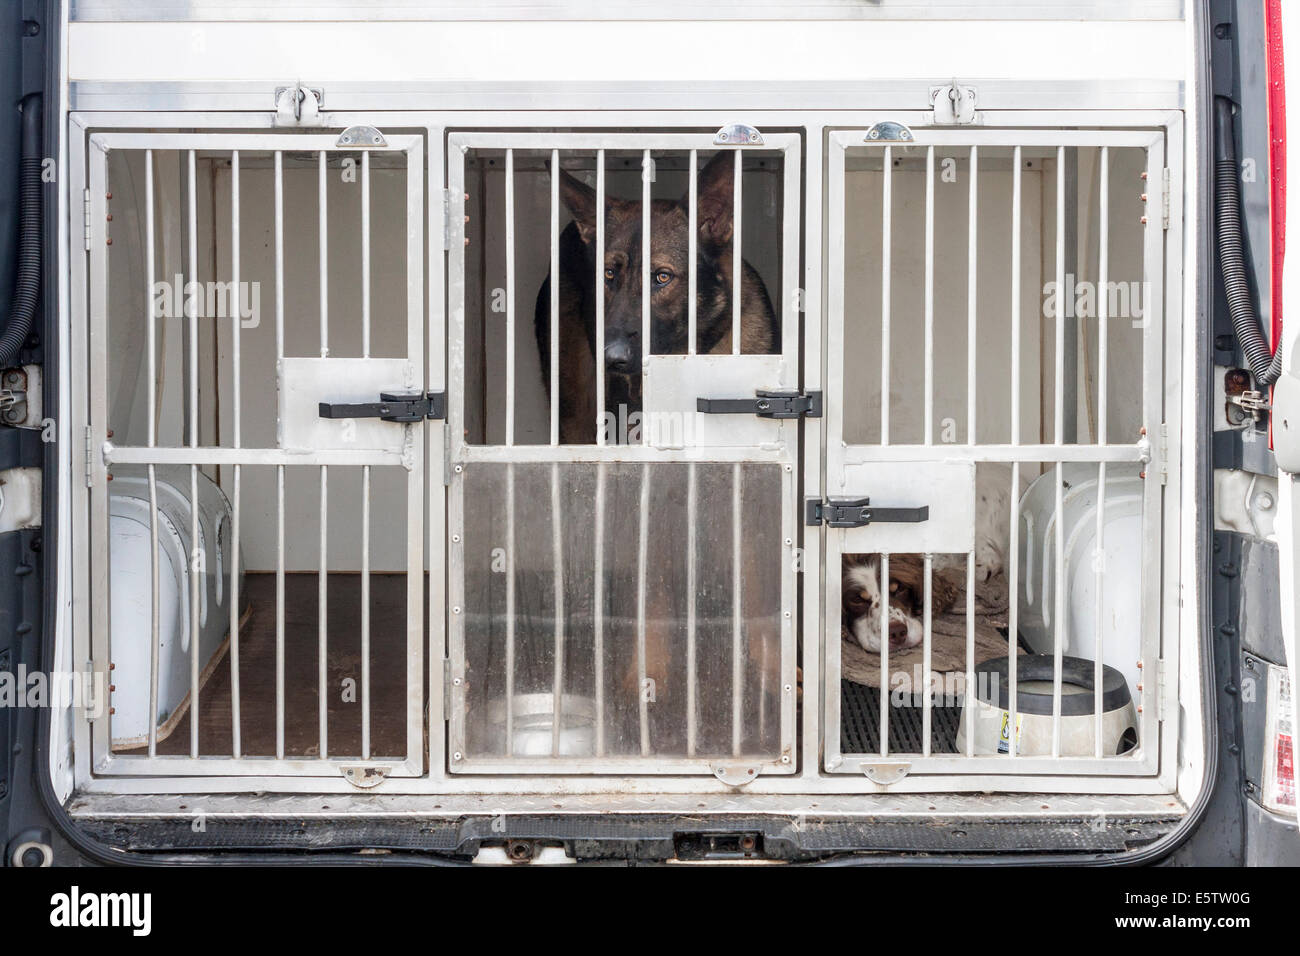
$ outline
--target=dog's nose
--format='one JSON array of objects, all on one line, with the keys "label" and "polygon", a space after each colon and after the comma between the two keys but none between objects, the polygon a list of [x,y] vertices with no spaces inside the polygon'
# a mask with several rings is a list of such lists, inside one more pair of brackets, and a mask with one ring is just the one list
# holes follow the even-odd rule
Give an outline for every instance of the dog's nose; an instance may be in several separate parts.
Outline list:
[{"label": "dog's nose", "polygon": [[619,339],[606,344],[605,357],[607,366],[611,371],[626,372],[630,370],[632,362],[631,349],[630,343],[625,339]]},{"label": "dog's nose", "polygon": [[895,649],[903,647],[906,643],[907,639],[907,627],[905,623],[900,621],[891,621],[889,627],[889,640],[891,649]]}]

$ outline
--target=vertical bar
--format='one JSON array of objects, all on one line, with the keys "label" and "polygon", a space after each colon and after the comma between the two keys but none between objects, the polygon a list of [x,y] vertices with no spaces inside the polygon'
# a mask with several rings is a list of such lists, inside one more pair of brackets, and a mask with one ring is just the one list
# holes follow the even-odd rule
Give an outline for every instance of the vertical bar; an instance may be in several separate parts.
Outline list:
[{"label": "vertical bar", "polygon": [[931,752],[932,704],[931,700],[932,672],[932,591],[933,559],[931,553],[925,553],[923,561],[924,582],[923,601],[923,653],[922,752],[924,756],[929,756]]},{"label": "vertical bar", "polygon": [[743,466],[736,462],[733,466],[732,515],[732,563],[733,567],[732,594],[732,744],[733,756],[741,754],[743,710],[743,568],[742,541]]},{"label": "vertical bar", "polygon": [[978,146],[972,145],[969,152],[968,177],[969,205],[968,209],[967,340],[967,443],[973,445],[977,443],[976,433],[977,413],[977,362],[978,356],[977,323],[978,304],[977,298],[978,262]]},{"label": "vertical bar", "polygon": [[370,566],[371,508],[370,502],[371,484],[371,465],[362,465],[362,474],[361,595],[361,616],[362,734],[361,759],[369,759],[371,755],[370,737],[371,721],[370,639],[371,634]]},{"label": "vertical bar", "polygon": [[506,291],[506,446],[513,446],[515,437],[515,373],[516,369],[515,288],[515,216],[514,161],[513,149],[507,149],[505,163],[505,205],[506,231],[505,235]]},{"label": "vertical bar", "polygon": [[[966,671],[965,704],[970,715],[975,713],[976,688],[974,635],[975,625],[975,550],[970,550],[967,555],[966,594]],[[974,756],[974,732],[966,735],[966,756]]]},{"label": "vertical bar", "polygon": [[1013,152],[1013,188],[1011,230],[1011,281],[1010,285],[1011,307],[1011,444],[1020,444],[1021,414],[1021,242],[1022,171],[1021,146],[1015,146]]},{"label": "vertical bar", "polygon": [[[156,443],[157,400],[156,395],[157,367],[156,317],[153,286],[155,271],[154,196],[153,173],[154,164],[152,150],[145,150],[145,293],[148,345],[147,422],[147,445],[152,448]],[[159,530],[155,465],[149,464],[148,469],[150,517],[151,629],[147,744],[149,757],[156,756],[159,675],[160,608]]]},{"label": "vertical bar", "polygon": [[883,157],[882,180],[882,235],[881,260],[881,444],[886,447],[890,442],[890,399],[891,297],[892,209],[892,147],[885,146]]},{"label": "vertical bar", "polygon": [[[1109,164],[1108,147],[1102,146],[1099,160],[1099,265],[1097,307],[1098,321],[1097,440],[1100,445],[1107,444],[1108,338],[1109,225]],[[1094,565],[1095,614],[1094,655],[1094,694],[1095,756],[1102,757],[1102,732],[1104,664],[1102,646],[1103,586],[1105,561],[1105,515],[1107,470],[1106,461],[1098,462],[1097,507]]]},{"label": "vertical bar", "polygon": [[513,461],[506,464],[507,480],[506,527],[506,570],[507,580],[506,599],[505,710],[505,751],[507,756],[514,756],[513,739],[516,622],[515,617],[516,597],[515,564],[515,468]]},{"label": "vertical bar", "polygon": [[323,760],[328,757],[328,667],[328,531],[327,527],[328,505],[328,467],[323,465],[319,469],[319,496],[320,500],[319,523],[318,617],[318,717],[319,757]]},{"label": "vertical bar", "polygon": [[648,564],[649,495],[652,466],[648,464],[640,464],[641,480],[639,507],[638,558],[637,571],[637,662],[638,684],[636,690],[637,696],[641,754],[646,757],[650,752],[648,718],[646,649],[647,639],[646,599]]},{"label": "vertical bar", "polygon": [[652,159],[650,150],[643,150],[642,165],[642,198],[641,211],[642,215],[641,272],[642,339],[642,367],[638,372],[642,377],[642,389],[645,385],[644,376],[646,360],[652,351],[650,285],[652,233],[651,229],[651,181]]},{"label": "vertical bar", "polygon": [[[285,754],[285,556],[285,466],[277,465],[277,546],[275,627],[276,631],[275,670],[276,676],[276,757],[283,760]],[[237,614],[237,605],[233,605],[232,612]],[[233,560],[237,565],[237,557]]]},{"label": "vertical bar", "polygon": [[323,150],[318,153],[318,201],[319,217],[318,221],[319,237],[318,262],[319,274],[319,293],[320,353],[323,358],[329,355],[328,316],[328,271],[327,267],[328,253],[327,220],[327,153]]},{"label": "vertical bar", "polygon": [[370,234],[370,152],[367,150],[362,152],[361,173],[361,293],[362,357],[369,358],[371,349],[371,308],[370,285],[371,263]]},{"label": "vertical bar", "polygon": [[697,150],[692,149],[689,153],[688,227],[688,354],[697,354],[697,286],[698,192]]},{"label": "vertical bar", "polygon": [[743,274],[742,237],[742,186],[743,158],[741,149],[737,149],[734,156],[733,199],[732,295],[733,307],[732,352],[738,356],[741,352],[742,316],[742,284]]},{"label": "vertical bar", "polygon": [[[551,466],[551,498],[553,551],[554,633],[552,742],[552,756],[559,756],[562,725],[562,701],[565,663],[564,646],[565,603],[564,599],[562,505],[560,482],[560,464],[554,461]],[[553,377],[552,382],[559,381]]]},{"label": "vertical bar", "polygon": [[[596,721],[595,750],[597,756],[603,756],[605,751],[604,686],[604,532],[606,484],[606,463],[599,460],[596,464],[596,486],[593,536],[594,542],[594,586],[593,609],[594,648],[595,717]],[[598,301],[604,295],[598,294]]]},{"label": "vertical bar", "polygon": [[889,576],[889,553],[880,553],[880,589],[881,599],[880,622],[880,640],[881,676],[879,726],[880,730],[880,753],[882,757],[888,756],[889,752],[888,742],[889,720],[888,706],[889,666],[889,634],[890,594],[888,586]]},{"label": "vertical bar", "polygon": [[933,444],[934,368],[934,223],[935,216],[934,175],[935,152],[933,146],[927,147],[926,164],[927,179],[926,185],[925,262],[924,321],[924,351],[925,355],[924,384],[924,443],[928,446]]},{"label": "vertical bar", "polygon": [[[197,502],[198,492],[198,465],[191,464],[190,469],[190,569],[190,741],[191,757],[197,758],[199,753],[199,696],[200,692],[199,631],[200,579],[202,568],[199,546],[200,534]],[[199,424],[198,409],[199,398],[198,383],[198,317],[197,238],[196,153],[191,148],[187,155],[189,294],[188,298],[190,335],[189,344],[190,373],[189,388],[189,446],[197,449]]]},{"label": "vertical bar", "polygon": [[687,752],[690,757],[695,755],[697,744],[697,673],[696,669],[697,613],[697,524],[698,496],[696,463],[692,462],[688,466],[687,523],[687,688]]},{"label": "vertical bar", "polygon": [[[601,447],[606,444],[607,438],[605,360],[605,278],[605,152],[601,148],[597,151],[596,192],[596,274],[595,278],[596,300],[596,344],[595,353],[597,406],[595,410],[597,425],[597,442]],[[603,470],[598,474],[598,480],[603,481]],[[597,548],[600,548],[600,539],[597,535]]]},{"label": "vertical bar", "polygon": [[[550,395],[550,442],[553,446],[559,444],[559,399],[560,383],[559,360],[560,349],[559,304],[560,265],[559,246],[559,175],[560,171],[559,150],[555,148],[551,154],[551,168],[554,172],[551,178],[550,225],[550,274],[552,278],[550,284],[550,333],[549,380],[551,384]],[[603,283],[596,287],[603,294]]]},{"label": "vertical bar", "polygon": [[[240,159],[238,150],[231,151],[231,277],[234,305],[231,326],[233,440],[234,448],[242,447],[242,420],[241,397],[242,385],[240,259]],[[230,643],[232,668],[238,666],[240,641],[239,624],[240,593],[239,556],[241,547],[242,513],[242,468],[236,463],[233,468],[232,520],[230,582]],[[234,697],[238,684],[232,673],[232,754],[237,758],[241,756],[241,731],[238,706]],[[282,562],[283,545],[281,541],[279,553]],[[277,605],[277,620],[283,611]],[[218,541],[213,547],[221,547]]]},{"label": "vertical bar", "polygon": [[[1021,461],[1012,461],[1010,495],[1011,505],[1009,541],[1008,644],[1008,756],[1015,758],[1018,743],[1017,724],[1018,717],[1017,702],[1019,551],[1019,515],[1020,509],[1019,494]],[[1013,366],[1013,381],[1018,371]]]},{"label": "vertical bar", "polygon": [[[1056,289],[1054,394],[1055,442],[1059,447],[1065,440],[1065,316],[1066,278],[1065,267],[1066,245],[1065,213],[1066,209],[1066,163],[1065,148],[1058,145],[1056,160]],[[1063,462],[1057,461],[1055,468],[1055,533],[1053,652],[1054,656],[1053,685],[1052,757],[1059,757],[1061,740],[1061,706],[1063,671],[1063,648],[1065,637],[1065,573],[1064,568],[1065,552],[1063,527],[1064,513],[1063,503],[1064,487]]]}]

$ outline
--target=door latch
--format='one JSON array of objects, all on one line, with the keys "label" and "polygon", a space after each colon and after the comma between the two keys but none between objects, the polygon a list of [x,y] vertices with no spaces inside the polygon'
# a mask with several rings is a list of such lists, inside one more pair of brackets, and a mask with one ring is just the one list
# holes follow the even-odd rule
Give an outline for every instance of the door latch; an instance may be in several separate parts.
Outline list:
[{"label": "door latch", "polygon": [[768,419],[793,419],[805,416],[814,418],[822,416],[822,392],[814,391],[806,393],[758,390],[754,398],[733,399],[697,398],[697,411],[706,414],[751,414]]},{"label": "door latch", "polygon": [[381,393],[379,401],[372,403],[318,403],[319,417],[328,419],[377,418],[385,421],[403,423],[427,420],[442,420],[446,418],[446,392],[441,392],[416,393]]},{"label": "door latch", "polygon": [[929,520],[929,505],[914,507],[872,507],[869,498],[828,497],[824,499],[805,499],[805,525],[812,526],[825,525],[832,528],[849,528],[862,527],[872,523],[919,523]]}]

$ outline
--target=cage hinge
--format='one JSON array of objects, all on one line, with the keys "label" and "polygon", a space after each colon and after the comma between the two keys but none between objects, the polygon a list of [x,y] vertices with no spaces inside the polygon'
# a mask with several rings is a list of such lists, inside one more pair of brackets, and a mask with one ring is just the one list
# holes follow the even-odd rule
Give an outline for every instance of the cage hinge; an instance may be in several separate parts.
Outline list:
[{"label": "cage hinge", "polygon": [[723,764],[719,763],[711,766],[714,776],[725,784],[732,787],[740,787],[749,784],[761,774],[761,765],[740,763],[731,763]]},{"label": "cage hinge", "polygon": [[379,402],[370,403],[318,403],[318,417],[331,419],[377,418],[384,421],[403,423],[446,419],[446,392],[417,393],[381,393]]},{"label": "cage hinge", "polygon": [[1167,231],[1170,225],[1171,207],[1171,173],[1170,168],[1166,167],[1162,171],[1161,200],[1161,208],[1162,228]]},{"label": "cage hinge", "polygon": [[809,526],[825,525],[832,528],[851,528],[862,527],[872,523],[919,523],[929,520],[929,505],[914,507],[873,507],[868,497],[852,498],[831,496],[825,499],[811,498],[805,500],[805,524]]},{"label": "cage hinge", "polygon": [[[88,695],[84,698],[83,711],[87,723],[93,723],[103,710],[104,704],[93,701]],[[95,669],[93,660],[87,660],[82,667],[86,678],[83,687],[89,691],[95,687]]]},{"label": "cage hinge", "polygon": [[379,129],[370,125],[361,124],[348,127],[338,137],[335,145],[340,148],[381,148],[387,146],[387,141]]},{"label": "cage hinge", "polygon": [[88,488],[92,486],[93,466],[94,466],[92,430],[90,426],[86,426],[84,431],[85,451],[85,483]]},{"label": "cage hinge", "polygon": [[342,774],[345,780],[359,789],[372,789],[380,785],[389,776],[390,768],[378,766],[347,766],[342,768]]},{"label": "cage hinge", "polygon": [[976,106],[977,94],[976,88],[959,85],[955,79],[947,85],[930,87],[929,95],[933,110],[933,117],[935,125],[970,125],[975,123],[977,118]]},{"label": "cage hinge", "polygon": [[716,133],[713,141],[714,145],[725,146],[755,146],[764,144],[764,139],[760,131],[754,127],[746,124],[735,123],[723,126]]},{"label": "cage hinge", "polygon": [[442,200],[443,219],[442,240],[442,247],[444,251],[451,250],[451,189],[444,189]]},{"label": "cage hinge", "polygon": [[902,761],[863,761],[859,766],[860,771],[871,781],[881,786],[890,786],[899,782],[910,772],[910,762]]},{"label": "cage hinge", "polygon": [[1167,705],[1167,684],[1166,661],[1161,658],[1156,661],[1156,702],[1157,718],[1160,722],[1166,719]]},{"label": "cage hinge", "polygon": [[323,88],[307,88],[297,85],[292,87],[277,87],[274,91],[274,105],[276,113],[274,121],[276,126],[319,126],[324,123],[319,111],[323,108]]},{"label": "cage hinge", "polygon": [[84,249],[89,252],[91,248],[92,231],[91,220],[91,193],[89,189],[83,190],[83,214],[84,236]]},{"label": "cage hinge", "polygon": [[1158,452],[1159,456],[1158,467],[1159,480],[1161,485],[1166,485],[1168,481],[1168,427],[1166,423],[1161,423],[1158,432]]},{"label": "cage hinge", "polygon": [[754,398],[737,399],[697,398],[697,411],[706,414],[751,414],[768,419],[793,419],[803,417],[821,417],[823,407],[822,392],[814,391],[806,393],[758,390]]},{"label": "cage hinge", "polygon": [[453,683],[451,659],[443,659],[442,663],[443,685],[443,693],[442,716],[444,720],[448,720],[452,707],[452,691]]}]

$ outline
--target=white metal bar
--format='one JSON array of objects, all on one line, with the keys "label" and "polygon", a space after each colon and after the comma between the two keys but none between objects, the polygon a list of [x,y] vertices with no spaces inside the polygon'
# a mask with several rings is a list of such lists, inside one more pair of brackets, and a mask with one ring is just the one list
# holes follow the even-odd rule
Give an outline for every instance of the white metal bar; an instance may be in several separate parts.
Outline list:
[{"label": "white metal bar", "polygon": [[[202,577],[198,507],[198,466],[190,464],[190,528],[191,532],[190,585],[190,756],[197,758],[199,754],[199,699],[200,695],[199,626],[200,581]],[[190,370],[189,395],[189,444],[191,449],[197,448],[199,423],[198,410],[199,395],[198,382],[198,314],[199,306],[197,262],[197,220],[196,155],[194,149],[187,152],[188,235],[189,282],[192,293],[188,300],[190,337],[189,346]]]},{"label": "white metal bar", "polygon": [[505,698],[505,750],[507,759],[513,756],[515,659],[516,627],[515,613],[516,605],[515,554],[516,543],[515,524],[515,465],[509,462],[506,466],[507,486],[506,523],[506,573],[507,577],[506,600]]},{"label": "white metal bar", "polygon": [[[1062,446],[1065,439],[1065,335],[1066,331],[1064,302],[1067,294],[1073,295],[1073,290],[1066,290],[1065,264],[1066,246],[1066,164],[1065,147],[1059,146],[1056,155],[1056,244],[1055,252],[1056,282],[1054,389],[1055,444]],[[1063,651],[1065,638],[1065,549],[1063,528],[1064,512],[1064,480],[1063,465],[1058,461],[1055,467],[1055,533],[1053,649],[1053,683],[1052,756],[1059,757],[1061,742],[1061,704],[1063,673]]]},{"label": "white metal bar", "polygon": [[369,358],[371,351],[371,296],[370,292],[371,272],[371,242],[370,231],[371,195],[369,150],[362,151],[361,175],[361,292],[362,358]]},{"label": "white metal bar", "polygon": [[741,754],[743,713],[743,567],[742,517],[743,497],[743,465],[736,463],[732,467],[732,643],[732,753],[737,756]]},{"label": "white metal bar", "polygon": [[968,179],[969,196],[967,253],[968,257],[967,290],[967,417],[966,441],[970,444],[977,443],[977,370],[978,348],[977,329],[978,301],[977,297],[978,275],[978,146],[972,145],[969,150]]},{"label": "white metal bar", "polygon": [[[604,674],[604,532],[606,500],[606,465],[599,461],[596,465],[596,483],[593,537],[594,556],[593,563],[594,572],[593,625],[595,701],[595,752],[598,757],[605,754],[605,720],[604,709],[605,697]],[[603,293],[597,292],[598,300],[603,298]]]},{"label": "white metal bar", "polygon": [[[595,324],[596,407],[594,411],[597,423],[597,446],[606,446],[608,422],[605,416],[606,409],[605,342],[605,229],[606,225],[605,202],[605,152],[601,148],[596,155],[596,231]],[[603,481],[603,470],[598,477]],[[596,544],[599,550],[599,537]]]},{"label": "white metal bar", "polygon": [[648,364],[648,356],[652,353],[651,298],[651,249],[652,245],[651,184],[653,161],[650,149],[645,149],[642,158],[642,193],[641,214],[642,218],[641,267],[641,312],[642,316],[641,349],[641,368],[636,371],[641,377],[643,397],[645,384],[645,370]]},{"label": "white metal bar", "polygon": [[[983,147],[1043,148],[1072,147],[1093,147],[1104,144],[1116,147],[1147,148],[1163,134],[1154,131],[1123,129],[1093,130],[1066,130],[1058,128],[1024,129],[936,129],[913,126],[913,146],[968,147],[974,139]],[[830,134],[832,142],[850,149],[878,149],[880,144],[866,143],[861,131],[837,131]]]},{"label": "white metal bar", "polygon": [[698,504],[697,471],[695,463],[689,463],[688,468],[687,513],[687,677],[687,752],[691,757],[695,755],[697,744],[697,659],[697,516]]},{"label": "white metal bar", "polygon": [[[553,680],[552,700],[553,704],[552,727],[552,756],[559,757],[562,726],[562,707],[565,660],[564,648],[565,618],[562,510],[562,499],[560,487],[560,464],[556,462],[551,465],[551,490],[554,614],[553,619],[554,641]],[[553,384],[559,380],[552,378]]]},{"label": "white metal bar", "polygon": [[[231,156],[231,277],[233,292],[233,308],[231,323],[233,444],[236,449],[242,447],[242,419],[241,396],[242,389],[240,257],[240,159],[238,150],[233,150]],[[232,518],[230,584],[230,638],[232,677],[232,755],[238,759],[242,751],[240,709],[235,696],[239,685],[233,671],[239,660],[240,591],[239,556],[241,550],[242,510],[242,467],[237,463],[233,468]],[[281,541],[277,557],[283,562],[283,545]],[[277,604],[277,618],[283,613]],[[220,543],[215,541],[214,548],[220,548]]]},{"label": "white metal bar", "polygon": [[892,208],[892,147],[886,146],[883,155],[882,184],[882,232],[880,288],[881,294],[881,446],[890,445],[890,392],[891,352]]},{"label": "white metal bar", "polygon": [[513,446],[515,437],[516,336],[515,295],[515,215],[514,150],[507,148],[505,158],[505,220],[506,304],[506,446]]},{"label": "white metal bar", "polygon": [[328,757],[328,588],[329,581],[328,542],[328,466],[322,465],[319,469],[319,553],[318,588],[318,714],[319,756],[323,759]]},{"label": "white metal bar", "polygon": [[931,553],[925,553],[923,560],[923,684],[921,689],[923,694],[922,709],[922,755],[929,757],[931,750],[932,706],[930,690],[932,683],[932,593],[933,559]]},{"label": "white metal bar", "polygon": [[318,156],[318,225],[319,233],[318,242],[319,296],[320,353],[323,358],[329,355],[328,315],[328,247],[327,192],[328,177],[327,168],[327,154],[325,150],[320,150]]},{"label": "white metal bar", "polygon": [[744,269],[742,247],[742,203],[743,153],[738,148],[734,153],[732,265],[732,294],[733,300],[732,337],[732,354],[737,355],[741,354],[743,296],[742,295]]},{"label": "white metal bar", "polygon": [[361,674],[362,712],[361,757],[367,759],[371,758],[371,663],[370,659],[371,633],[370,541],[371,537],[371,465],[365,465],[362,469],[362,506],[361,551]]},{"label": "white metal bar", "polygon": [[689,153],[688,224],[688,354],[697,355],[697,288],[698,252],[697,248],[698,236],[698,151],[692,148]]},{"label": "white metal bar", "polygon": [[[147,359],[147,441],[150,448],[156,444],[157,396],[157,346],[153,286],[155,271],[155,256],[154,163],[152,150],[145,150],[145,295],[148,344]],[[149,686],[147,748],[149,757],[156,756],[159,676],[160,608],[159,531],[155,466],[149,465],[148,470],[150,517],[150,566],[151,582],[150,669]]]},{"label": "white metal bar", "polygon": [[[276,592],[276,609],[275,613],[276,643],[275,669],[276,673],[276,756],[283,759],[285,753],[285,628],[286,618],[285,583],[285,466],[277,466],[276,475],[277,503],[276,519],[277,537]],[[238,618],[238,604],[232,604],[232,617]],[[238,550],[234,550],[232,563],[238,568]]]},{"label": "white metal bar", "polygon": [[395,450],[323,449],[308,451],[289,449],[245,447],[240,449],[210,445],[198,447],[158,446],[115,446],[109,443],[102,450],[105,464],[137,464],[217,466],[250,465],[334,465],[357,466],[371,464],[404,466],[403,454]]},{"label": "white metal bar", "polygon": [[880,700],[879,707],[880,755],[884,757],[889,755],[889,720],[888,691],[890,675],[889,666],[889,635],[890,593],[888,585],[889,579],[889,554],[882,552],[880,556],[880,580],[879,584],[881,597],[880,620]]},{"label": "white metal bar", "polygon": [[[638,133],[593,131],[569,133],[490,132],[466,131],[451,134],[448,139],[450,148],[467,147],[475,149],[559,149],[567,151],[586,150],[668,150],[683,151],[692,149],[717,150],[712,133],[678,133],[664,132]],[[783,133],[764,133],[764,148],[768,150],[786,150],[799,146],[801,140],[797,134]],[[1148,134],[1140,142],[1145,143],[1151,139]],[[964,142],[969,144],[969,132]]]},{"label": "white metal bar", "polygon": [[[924,445],[933,446],[934,390],[934,231],[935,209],[934,182],[935,147],[929,146],[926,155],[926,208],[924,257],[925,261],[924,320],[924,416]],[[928,748],[928,736],[925,743]]]},{"label": "white metal bar", "polygon": [[[550,386],[550,444],[559,445],[559,404],[560,382],[559,362],[560,348],[560,327],[559,322],[560,300],[559,289],[560,283],[559,216],[560,201],[559,194],[560,154],[558,149],[551,152],[551,163],[550,232],[550,333],[549,376]],[[603,296],[603,284],[596,286],[599,296]],[[557,694],[556,700],[557,716],[559,711],[559,699]]]},{"label": "white metal bar", "polygon": [[1011,279],[1010,286],[1011,308],[1011,444],[1020,445],[1021,424],[1021,287],[1022,169],[1021,148],[1018,144],[1013,151],[1011,239]]},{"label": "white metal bar", "polygon": [[[966,684],[964,697],[967,713],[974,714],[977,689],[976,685],[974,633],[975,629],[975,550],[970,550],[967,555],[966,592]],[[974,733],[966,733],[966,756],[974,757]],[[1011,600],[1016,599],[1013,593]]]},{"label": "white metal bar", "polygon": [[648,563],[649,497],[652,467],[648,464],[640,469],[641,479],[639,502],[638,556],[637,561],[637,642],[636,646],[638,682],[636,690],[638,705],[638,714],[641,754],[646,757],[650,752],[647,689],[647,618],[646,614]]},{"label": "white metal bar", "polygon": [[[1099,224],[1098,289],[1103,291],[1097,297],[1098,372],[1097,377],[1097,442],[1104,445],[1107,441],[1108,385],[1108,297],[1105,293],[1109,286],[1109,147],[1102,147],[1099,156]],[[1102,730],[1104,665],[1102,645],[1103,585],[1106,558],[1105,543],[1105,518],[1107,463],[1098,462],[1097,507],[1094,562],[1095,619],[1094,648],[1094,703],[1095,757],[1102,758]]]},{"label": "white metal bar", "polygon": [[[1011,466],[1009,553],[1008,592],[1008,758],[1017,758],[1018,735],[1017,684],[1019,566],[1020,461],[1013,461]],[[1016,370],[1013,365],[1013,376]]]}]

